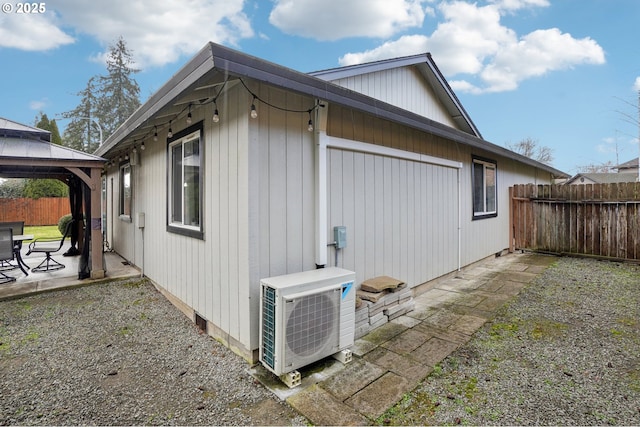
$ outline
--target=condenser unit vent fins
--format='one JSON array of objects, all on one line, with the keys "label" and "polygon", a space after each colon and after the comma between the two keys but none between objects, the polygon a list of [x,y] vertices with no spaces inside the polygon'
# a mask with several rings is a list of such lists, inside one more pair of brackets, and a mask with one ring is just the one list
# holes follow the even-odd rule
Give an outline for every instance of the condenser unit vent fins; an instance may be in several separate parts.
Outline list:
[{"label": "condenser unit vent fins", "polygon": [[273,369],[275,366],[275,347],[276,319],[275,315],[276,309],[276,293],[275,289],[268,287],[263,287],[262,328],[262,346],[263,362]]}]

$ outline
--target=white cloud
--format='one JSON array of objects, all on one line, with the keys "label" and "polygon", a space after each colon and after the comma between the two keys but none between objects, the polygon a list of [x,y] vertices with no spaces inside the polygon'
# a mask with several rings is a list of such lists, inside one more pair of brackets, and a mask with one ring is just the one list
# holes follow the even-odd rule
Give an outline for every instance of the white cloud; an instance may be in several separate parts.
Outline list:
[{"label": "white cloud", "polygon": [[597,42],[588,37],[578,39],[556,28],[537,30],[519,37],[514,30],[503,25],[500,20],[503,14],[527,7],[541,7],[549,5],[547,0],[497,0],[485,6],[460,1],[444,2],[437,7],[443,18],[431,35],[403,36],[394,41],[387,42],[376,48],[363,52],[348,53],[339,60],[342,65],[347,65],[430,51],[435,61],[454,89],[461,92],[480,93],[515,90],[523,80],[543,75],[549,72],[568,69],[581,64],[601,64],[605,62],[604,52]]},{"label": "white cloud", "polygon": [[254,36],[247,16],[242,12],[243,0],[164,0],[160,2],[153,0],[115,0],[91,3],[81,0],[57,0],[56,5],[64,22],[82,32],[93,36],[106,46],[114,42],[122,35],[131,50],[138,66],[158,66],[173,62],[181,55],[191,55],[210,41],[221,43],[234,44],[242,38]]},{"label": "white cloud", "polygon": [[564,70],[583,63],[600,64],[605,62],[604,53],[601,47],[590,38],[576,39],[569,34],[560,32],[560,30],[555,28],[546,30],[537,30],[524,36],[516,43],[511,43],[500,48],[479,75],[486,86],[484,90],[490,92],[496,92],[516,89],[519,83],[526,79],[543,75],[551,71]]},{"label": "white cloud", "polygon": [[422,26],[426,13],[433,13],[432,8],[426,8],[422,3],[429,3],[429,0],[326,0],[322,1],[312,0],[275,0],[275,5],[269,17],[270,23],[286,33],[326,41],[331,41],[349,37],[387,38],[409,28],[418,28]]},{"label": "white cloud", "polygon": [[48,104],[48,100],[46,99],[42,99],[44,100],[35,100],[30,102],[28,107],[32,110],[40,111]]},{"label": "white cloud", "polygon": [[490,0],[490,3],[494,4],[500,9],[506,11],[514,11],[525,8],[534,7],[546,7],[550,5],[549,0]]},{"label": "white cloud", "polygon": [[356,53],[348,53],[339,59],[340,65],[345,66],[357,64],[395,57],[407,56],[419,53],[426,53],[428,44],[428,38],[421,35],[411,35],[409,36],[403,36],[395,41],[387,42],[376,48],[368,51]]},{"label": "white cloud", "polygon": [[640,76],[638,77],[637,77],[634,83],[633,88],[634,91],[640,91]]},{"label": "white cloud", "polygon": [[61,46],[74,43],[74,38],[60,30],[57,25],[55,16],[51,11],[44,14],[32,14],[0,13],[0,47],[19,49],[29,51],[40,51],[54,49]]},{"label": "white cloud", "polygon": [[613,137],[607,137],[602,139],[603,143],[604,144],[598,144],[596,147],[596,151],[599,153],[604,154],[617,153],[618,149],[617,144],[617,139]]},{"label": "white cloud", "polygon": [[[74,41],[71,36],[63,32],[88,35],[99,41],[106,48],[122,36],[131,50],[138,66],[159,66],[173,62],[181,55],[191,55],[210,41],[233,45],[243,38],[250,37],[254,34],[249,21],[243,11],[243,0],[117,0],[93,2],[82,0],[58,0],[54,3],[47,3],[48,10],[46,15],[21,15],[21,18],[38,19],[38,25],[30,24],[13,19],[11,33],[20,34],[20,39],[15,41],[12,46],[21,49],[46,50]],[[0,28],[0,45],[7,45],[5,31]],[[104,57],[105,52],[95,54],[98,59]],[[46,33],[42,28],[49,29]]]}]

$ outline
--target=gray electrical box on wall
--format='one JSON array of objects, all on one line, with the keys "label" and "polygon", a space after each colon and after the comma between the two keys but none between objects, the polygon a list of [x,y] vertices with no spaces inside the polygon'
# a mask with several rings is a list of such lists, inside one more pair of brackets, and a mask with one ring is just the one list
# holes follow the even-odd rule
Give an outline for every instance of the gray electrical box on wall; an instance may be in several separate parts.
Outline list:
[{"label": "gray electrical box on wall", "polygon": [[346,227],[344,226],[335,226],[334,229],[334,234],[335,248],[338,249],[342,249],[346,247],[347,243]]},{"label": "gray electrical box on wall", "polygon": [[143,228],[145,227],[145,214],[144,212],[140,212],[137,214],[138,218],[138,228],[142,229]]}]

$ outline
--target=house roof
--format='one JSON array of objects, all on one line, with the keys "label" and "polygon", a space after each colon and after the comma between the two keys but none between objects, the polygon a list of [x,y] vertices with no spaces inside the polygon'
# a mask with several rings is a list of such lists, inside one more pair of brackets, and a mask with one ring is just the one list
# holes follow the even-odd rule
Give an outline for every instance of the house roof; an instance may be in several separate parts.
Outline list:
[{"label": "house roof", "polygon": [[416,67],[435,92],[456,124],[464,131],[480,138],[483,138],[479,131],[435,63],[430,53],[425,53],[416,55],[377,61],[368,63],[336,68],[308,73],[312,76],[331,81],[344,78],[402,67],[412,66]]},{"label": "house roof", "polygon": [[616,168],[621,169],[627,169],[631,168],[636,169],[638,168],[639,158],[635,158],[635,159],[630,160],[621,164],[617,165]]},{"label": "house roof", "polygon": [[0,176],[7,178],[12,177],[48,177],[69,174],[69,168],[90,167],[101,167],[105,160],[98,156],[55,144],[50,142],[50,132],[18,123],[4,118],[0,118]]},{"label": "house roof", "polygon": [[638,173],[579,173],[565,182],[569,184],[576,182],[581,183],[586,180],[590,180],[586,183],[593,183],[602,184],[615,183],[636,182],[638,178]]},{"label": "house roof", "polygon": [[[237,83],[239,78],[250,78],[280,88],[364,112],[378,118],[384,119],[473,147],[497,154],[547,171],[558,177],[569,177],[566,173],[491,143],[473,134],[443,124],[327,81],[313,75],[302,73],[228,48],[214,43],[208,43],[165,84],[140,107],[96,150],[95,154],[102,156],[113,155],[119,151],[131,148],[137,142],[148,136],[153,130],[154,126],[166,125],[167,117],[180,114],[186,114],[186,107],[191,103],[195,104],[208,102],[217,97],[225,84]],[[445,81],[440,76],[438,80],[442,85]],[[409,63],[417,60],[413,57],[409,57]]]}]

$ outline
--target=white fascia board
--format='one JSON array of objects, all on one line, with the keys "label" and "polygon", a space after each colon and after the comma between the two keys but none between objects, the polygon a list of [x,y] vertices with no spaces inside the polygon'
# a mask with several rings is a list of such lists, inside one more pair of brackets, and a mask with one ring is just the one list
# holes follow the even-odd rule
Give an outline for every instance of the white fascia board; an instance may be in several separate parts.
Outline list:
[{"label": "white fascia board", "polygon": [[326,136],[325,143],[328,148],[337,148],[356,152],[360,152],[379,155],[394,158],[409,160],[417,162],[430,164],[452,168],[461,169],[464,165],[460,162],[436,157],[383,146],[344,139],[330,136]]}]

